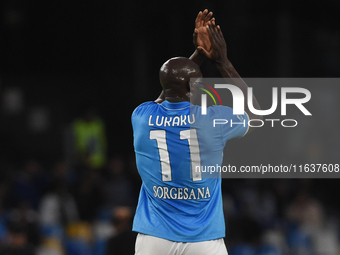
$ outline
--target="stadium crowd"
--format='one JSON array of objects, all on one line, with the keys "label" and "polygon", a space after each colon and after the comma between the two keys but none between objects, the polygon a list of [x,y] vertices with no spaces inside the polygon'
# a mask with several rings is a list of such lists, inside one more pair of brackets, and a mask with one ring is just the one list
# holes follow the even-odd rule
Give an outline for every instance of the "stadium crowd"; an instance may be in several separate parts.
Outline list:
[{"label": "stadium crowd", "polygon": [[[103,123],[107,118],[100,119],[92,107],[83,107],[83,116],[68,123],[64,136],[64,157],[47,163],[39,158],[29,157],[25,159],[24,154],[31,155],[36,154],[26,149],[28,145],[20,147],[24,139],[17,139],[15,145],[12,140],[19,134],[26,134],[21,130],[17,130],[16,122],[11,123],[11,115],[2,116],[8,132],[13,130],[13,135],[8,138],[9,142],[3,144],[3,153],[8,150],[7,145],[12,145],[12,153],[21,148],[21,153],[7,158],[5,153],[0,158],[0,255],[11,254],[65,255],[110,254],[134,254],[135,233],[130,230],[141,183],[136,167],[133,153],[113,154],[106,147],[115,147],[106,136],[113,131]],[[222,183],[227,235],[225,241],[230,255],[339,255],[339,225],[338,180],[314,179],[224,179]],[[265,146],[266,152],[254,149],[250,158],[275,165],[279,162],[288,164],[337,162],[339,153],[338,144],[339,132],[335,132],[335,128],[339,122],[329,110],[324,113],[323,109],[339,109],[339,104],[334,91],[313,88],[313,102],[308,107],[316,117],[299,120],[299,127],[293,132],[282,131],[280,137],[273,130]],[[226,157],[231,164],[244,159],[241,154],[233,153],[234,157]],[[257,145],[249,140],[246,145],[253,146]],[[334,123],[331,130],[325,123]],[[259,135],[257,142],[262,142],[262,136]],[[39,147],[42,143],[36,143],[34,147]],[[120,144],[115,144],[117,152]],[[112,157],[106,158],[109,153]]]},{"label": "stadium crowd", "polygon": [[[0,203],[0,254],[68,254],[72,255],[103,254],[134,254],[135,233],[131,232],[131,224],[140,186],[140,181],[133,156],[127,157],[116,155],[109,159],[103,167],[94,169],[82,164],[73,166],[65,160],[56,161],[53,166],[46,166],[33,158],[18,166],[15,162],[1,162]],[[338,217],[330,204],[325,204],[319,199],[318,182],[310,179],[279,179],[275,180],[243,179],[224,179],[223,184],[223,194],[227,231],[226,243],[230,255],[308,254],[323,255],[337,255],[339,248],[339,234]]]}]

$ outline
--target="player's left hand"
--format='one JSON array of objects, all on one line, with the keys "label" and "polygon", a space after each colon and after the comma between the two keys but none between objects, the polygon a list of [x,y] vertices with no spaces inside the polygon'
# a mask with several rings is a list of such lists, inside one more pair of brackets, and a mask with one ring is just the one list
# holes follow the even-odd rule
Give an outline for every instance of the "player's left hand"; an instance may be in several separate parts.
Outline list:
[{"label": "player's left hand", "polygon": [[195,21],[195,27],[193,37],[193,42],[196,49],[199,46],[205,49],[206,51],[210,52],[211,48],[211,42],[207,29],[208,22],[214,20],[214,18],[212,18],[213,13],[211,12],[208,13],[208,11],[206,8],[203,12],[201,10],[198,14]]}]

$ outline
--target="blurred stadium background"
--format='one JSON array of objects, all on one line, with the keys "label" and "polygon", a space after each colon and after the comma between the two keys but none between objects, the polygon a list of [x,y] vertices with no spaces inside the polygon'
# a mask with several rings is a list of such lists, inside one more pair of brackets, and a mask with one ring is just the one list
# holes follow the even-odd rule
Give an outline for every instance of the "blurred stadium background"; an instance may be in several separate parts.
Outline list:
[{"label": "blurred stadium background", "polygon": [[[133,254],[134,234],[129,230],[137,200],[140,183],[134,160],[130,119],[133,109],[142,102],[155,99],[160,92],[158,69],[164,61],[173,56],[190,56],[193,51],[192,36],[195,18],[199,10],[206,8],[212,11],[226,38],[229,58],[243,77],[338,77],[340,64],[339,1],[334,0],[316,1],[267,0],[213,1],[81,1],[1,0],[0,5],[1,42],[0,104],[0,254],[99,254]],[[224,180],[223,187],[227,234],[226,242],[230,255],[274,255],[292,254],[339,255],[339,179],[333,179],[248,179],[236,180]],[[325,115],[321,122],[315,118],[306,124],[303,133],[258,131],[239,143],[233,141],[227,151],[230,162],[299,163],[339,163],[339,135],[337,131],[340,87],[324,90],[319,88],[311,107],[321,115],[324,108],[334,110],[334,115]],[[217,70],[207,62],[202,65],[203,74],[208,77],[218,76]],[[246,154],[249,159],[244,159],[242,152],[245,144],[256,150]]]}]

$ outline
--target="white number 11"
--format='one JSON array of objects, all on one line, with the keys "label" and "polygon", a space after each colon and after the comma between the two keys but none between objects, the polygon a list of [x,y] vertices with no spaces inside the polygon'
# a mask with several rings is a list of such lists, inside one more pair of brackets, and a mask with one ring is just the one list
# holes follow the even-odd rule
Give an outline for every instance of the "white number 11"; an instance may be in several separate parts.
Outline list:
[{"label": "white number 11", "polygon": [[[150,140],[154,139],[157,141],[157,145],[159,153],[161,164],[162,177],[162,181],[172,181],[172,177],[171,170],[169,154],[167,145],[166,140],[166,130],[150,130]],[[194,173],[196,166],[201,166],[200,152],[196,129],[189,129],[180,131],[180,140],[188,140],[189,149],[191,161],[191,174],[194,181],[198,181],[202,180],[201,172],[199,171]],[[200,169],[200,167],[197,168]]]}]

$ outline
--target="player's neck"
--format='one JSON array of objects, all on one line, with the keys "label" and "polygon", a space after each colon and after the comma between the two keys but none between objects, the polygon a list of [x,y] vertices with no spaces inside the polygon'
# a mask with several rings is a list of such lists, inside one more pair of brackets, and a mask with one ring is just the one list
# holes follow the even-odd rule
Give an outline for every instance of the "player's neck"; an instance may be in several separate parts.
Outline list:
[{"label": "player's neck", "polygon": [[190,101],[189,96],[188,98],[185,94],[184,96],[182,95],[174,94],[170,94],[165,96],[165,100],[169,101],[170,102],[177,102]]}]

